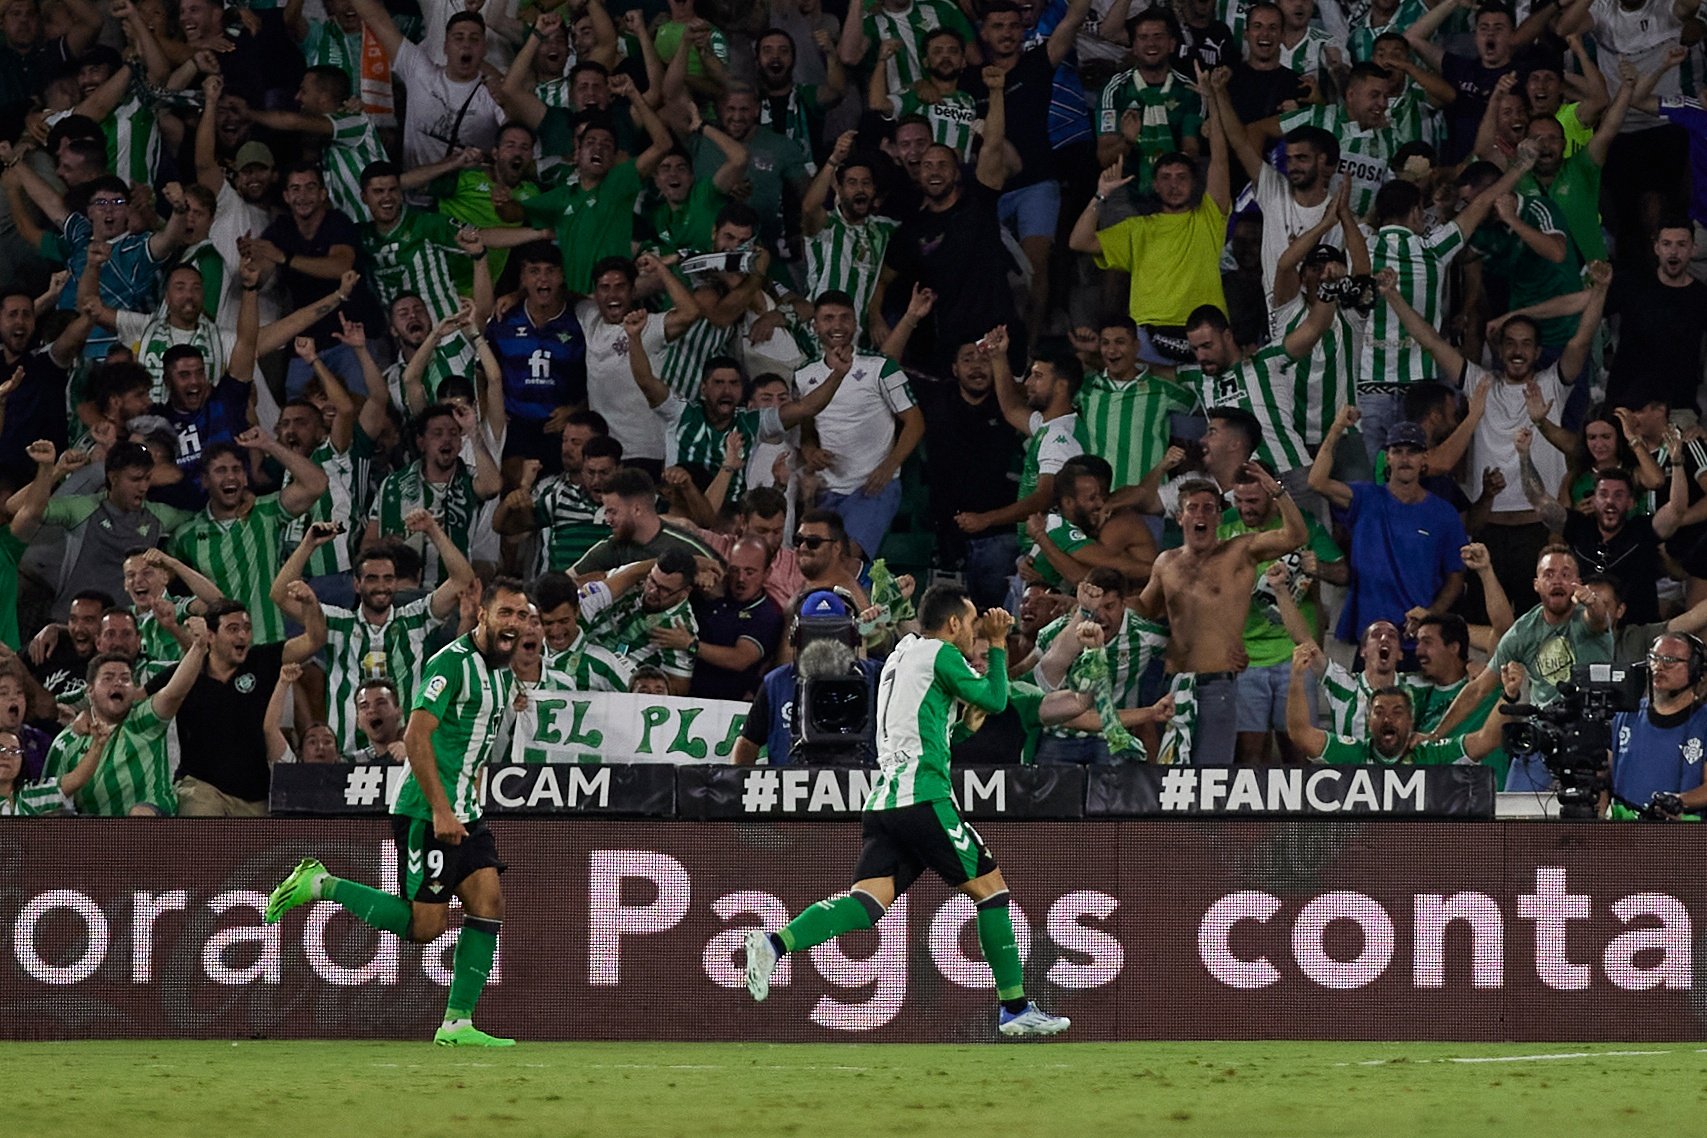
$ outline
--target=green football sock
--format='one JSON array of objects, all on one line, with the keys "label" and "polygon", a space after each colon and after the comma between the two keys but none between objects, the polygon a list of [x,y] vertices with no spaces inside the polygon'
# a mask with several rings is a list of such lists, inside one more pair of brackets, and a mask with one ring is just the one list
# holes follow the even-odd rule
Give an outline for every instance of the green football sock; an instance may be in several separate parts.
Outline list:
[{"label": "green football sock", "polygon": [[467,916],[458,937],[453,956],[453,974],[447,1003],[446,1020],[469,1019],[491,972],[501,921]]},{"label": "green football sock", "polygon": [[343,879],[329,877],[320,885],[320,897],[333,901],[370,926],[403,937],[408,935],[412,909],[409,902],[393,894]]},{"label": "green football sock", "polygon": [[978,903],[976,915],[980,948],[995,978],[998,999],[1004,1001],[1020,999],[1024,994],[1022,963],[1019,956],[1008,905],[1008,894],[1003,892]]},{"label": "green football sock", "polygon": [[874,922],[867,903],[855,895],[820,900],[806,909],[781,930],[778,935],[788,950],[792,952],[813,947],[846,932],[871,928]]}]

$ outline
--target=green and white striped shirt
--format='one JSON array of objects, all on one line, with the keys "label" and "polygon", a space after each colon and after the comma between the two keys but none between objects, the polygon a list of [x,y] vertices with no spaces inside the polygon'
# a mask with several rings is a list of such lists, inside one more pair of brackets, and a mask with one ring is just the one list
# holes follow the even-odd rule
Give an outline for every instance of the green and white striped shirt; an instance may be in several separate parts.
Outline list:
[{"label": "green and white striped shirt", "polygon": [[[1308,445],[1319,445],[1340,409],[1354,399],[1357,359],[1355,329],[1342,310],[1336,310],[1334,320],[1308,356],[1293,363],[1292,405],[1295,411],[1295,421]],[[1285,338],[1307,318],[1309,308],[1300,294],[1270,314],[1277,341]]]},{"label": "green and white striped shirt", "polygon": [[224,596],[244,604],[252,621],[254,645],[272,644],[285,639],[283,614],[270,598],[271,585],[281,563],[281,529],[290,518],[276,493],[256,498],[247,514],[227,520],[216,519],[206,509],[173,534],[171,552],[209,577]]},{"label": "green and white striped shirt", "polygon": [[429,633],[441,623],[431,612],[431,593],[405,605],[392,607],[383,625],[372,625],[361,611],[323,604],[327,627],[327,721],[337,739],[340,753],[354,749],[366,741],[356,722],[354,699],[359,685],[373,678],[389,678],[397,687],[400,707],[409,707],[425,661],[425,642]]},{"label": "green and white striped shirt", "polygon": [[1204,412],[1217,407],[1239,407],[1253,414],[1261,425],[1262,435],[1255,457],[1277,473],[1308,466],[1312,463],[1299,428],[1291,380],[1293,361],[1282,345],[1270,345],[1212,377],[1196,367],[1182,368],[1175,374],[1179,382],[1195,392]]},{"label": "green and white striped shirt", "polygon": [[885,662],[878,684],[876,723],[879,777],[863,808],[867,810],[888,810],[935,801],[954,800],[949,778],[951,733],[961,717],[961,700],[995,715],[1006,707],[1008,695],[1005,649],[995,645],[990,649],[987,676],[977,676],[957,647],[945,641],[908,634],[898,643]]},{"label": "green and white striped shirt", "polygon": [[657,376],[676,396],[684,400],[696,400],[703,379],[706,362],[716,356],[732,354],[737,325],[720,328],[704,318],[693,322],[679,338],[667,344],[657,370]]},{"label": "green and white striped shirt", "polygon": [[[1321,681],[1321,693],[1325,700],[1329,725],[1325,728],[1330,734],[1362,740],[1367,738],[1367,717],[1369,702],[1375,689],[1368,681],[1365,672],[1352,673],[1336,662],[1329,661]],[[1417,691],[1430,685],[1417,674],[1398,674],[1396,684],[1412,693],[1414,705]],[[1419,723],[1418,730],[1425,730]]]},{"label": "green and white striped shirt", "polygon": [[1340,145],[1339,174],[1351,181],[1351,205],[1354,213],[1360,216],[1367,214],[1380,187],[1392,178],[1388,161],[1401,144],[1391,125],[1378,130],[1363,129],[1338,104],[1312,106],[1279,116],[1279,126],[1283,133],[1305,125],[1318,127],[1334,135]]},{"label": "green and white striped shirt", "polygon": [[978,137],[977,125],[980,121],[975,100],[970,94],[960,90],[952,91],[937,102],[927,103],[910,87],[901,93],[889,95],[889,105],[892,117],[897,120],[910,115],[921,115],[930,125],[933,142],[950,147],[958,153],[962,162],[971,161],[973,141]]},{"label": "green and white striped shirt", "polygon": [[[1439,329],[1446,314],[1447,265],[1466,244],[1458,225],[1448,221],[1421,236],[1402,224],[1385,225],[1378,230],[1371,245],[1372,271],[1378,273],[1387,268],[1396,270],[1398,293],[1430,324]],[[1432,358],[1416,339],[1410,336],[1385,298],[1377,300],[1363,344],[1357,375],[1359,385],[1405,384],[1435,379],[1439,372]]]},{"label": "green and white striped shirt", "polygon": [[807,296],[814,298],[829,290],[846,291],[854,301],[856,314],[862,324],[889,244],[900,223],[887,217],[870,216],[860,223],[847,222],[839,208],[829,208],[825,227],[805,241]]},{"label": "green and white striped shirt", "polygon": [[547,477],[534,490],[534,521],[541,534],[535,566],[535,575],[549,571],[566,571],[599,542],[610,535],[610,527],[605,521],[604,507],[566,473]]},{"label": "green and white striped shirt", "polygon": [[1103,458],[1114,468],[1114,488],[1139,484],[1147,473],[1162,462],[1170,438],[1170,413],[1191,411],[1194,396],[1180,385],[1142,368],[1131,380],[1112,380],[1104,370],[1085,378],[1078,395],[1077,438],[1084,452]]},{"label": "green and white striped shirt", "polygon": [[[1033,412],[1029,423],[1030,433],[1024,454],[1021,474],[1016,501],[1023,500],[1035,491],[1042,476],[1056,474],[1068,459],[1083,453],[1083,447],[1078,437],[1078,417],[1075,412],[1044,422],[1041,412]],[[1022,522],[1016,527],[1022,544],[1029,541]]]},{"label": "green and white striped shirt", "polygon": [[325,116],[332,125],[332,134],[325,139],[321,157],[326,177],[326,187],[331,204],[353,220],[369,217],[369,212],[361,199],[360,174],[369,163],[390,160],[377,134],[373,120],[364,114],[333,114]]},{"label": "green and white striped shirt", "polygon": [[544,658],[545,667],[568,676],[573,685],[573,690],[586,691],[627,692],[635,666],[630,660],[611,651],[590,639],[583,630],[578,629],[575,641],[561,653],[547,653]]},{"label": "green and white striped shirt", "polygon": [[[309,524],[325,521],[344,522],[349,532],[316,548],[310,555],[303,574],[307,578],[350,572],[352,564],[352,551],[361,534],[355,520],[365,517],[369,506],[370,484],[369,470],[375,450],[373,442],[359,426],[354,429],[350,446],[343,452],[336,451],[330,441],[321,444],[310,456],[310,460],[327,474],[328,487],[306,513],[286,523],[281,540],[286,557],[304,538]],[[293,482],[287,470],[284,485]]]},{"label": "green and white striped shirt", "polygon": [[684,678],[692,677],[695,656],[687,649],[662,648],[652,643],[649,633],[660,628],[687,628],[697,639],[698,629],[697,619],[686,598],[659,612],[645,611],[642,602],[643,590],[637,585],[615,599],[604,580],[588,583],[580,592],[580,612],[586,635],[612,652],[625,658],[632,667],[656,666],[668,675]]},{"label": "green and white striped shirt", "polygon": [[[429,402],[435,401],[440,384],[451,376],[472,377],[476,371],[476,349],[461,332],[457,331],[443,338],[436,346],[422,375],[422,384]],[[392,405],[406,418],[410,417],[403,388],[403,374],[407,363],[407,359],[399,359],[386,368],[383,374]]]},{"label": "green and white striped shirt", "polygon": [[[727,426],[720,428],[711,425],[702,402],[687,402],[673,394],[652,410],[666,425],[666,446],[665,465],[698,465],[715,473],[723,462],[725,441],[731,432],[739,432],[744,442],[744,452],[750,454],[757,442],[777,442],[786,437],[776,408],[738,409]],[[745,490],[744,470],[736,470],[732,475],[726,498],[730,502],[740,502]]]},{"label": "green and white striped shirt", "polygon": [[421,587],[433,590],[445,580],[445,573],[435,545],[422,533],[406,531],[403,518],[416,509],[425,509],[434,516],[454,545],[466,555],[471,547],[471,531],[481,512],[482,500],[475,494],[472,472],[460,458],[448,482],[434,483],[426,479],[421,459],[385,477],[368,517],[378,523],[379,535],[410,545],[423,560]]},{"label": "green and white striped shirt", "polygon": [[[146,698],[132,707],[122,722],[115,727],[92,778],[72,799],[78,813],[97,817],[123,817],[136,805],[150,804],[169,816],[177,813],[177,801],[171,780],[171,763],[167,745],[168,722],[155,713],[153,698]],[[64,731],[54,740],[44,764],[43,779],[55,782],[75,768],[87,752],[93,737]]]},{"label": "green and white striped shirt", "polygon": [[137,361],[148,371],[151,379],[150,400],[156,403],[166,402],[168,395],[164,379],[164,355],[170,348],[180,345],[191,345],[201,353],[205,362],[209,381],[215,383],[225,374],[226,356],[222,337],[215,322],[204,313],[199,314],[193,329],[180,329],[170,324],[162,308],[151,315],[122,309],[116,311],[116,335],[135,352]]},{"label": "green and white striped shirt", "polygon": [[[175,667],[183,656],[183,649],[177,640],[161,623],[151,610],[138,608],[135,612],[141,650],[133,671],[134,681],[140,685],[145,685],[161,673]],[[195,598],[179,597],[168,597],[172,603],[175,617],[180,625],[191,615],[190,608]]]},{"label": "green and white striped shirt", "polygon": [[882,65],[886,73],[886,90],[892,93],[905,90],[924,77],[923,46],[926,34],[941,26],[960,32],[963,43],[972,43],[975,37],[970,24],[959,8],[948,0],[914,0],[904,11],[894,12],[880,4],[871,8],[864,17],[863,28],[868,44],[866,71],[875,66],[879,47],[884,40],[899,40],[900,50]]},{"label": "green and white striped shirt", "polygon": [[[1127,609],[1119,632],[1107,640],[1103,649],[1109,668],[1113,698],[1116,706],[1123,708],[1139,708],[1139,687],[1144,673],[1153,659],[1165,650],[1168,640],[1168,629]],[[1039,653],[1046,652],[1057,636],[1079,621],[1076,615],[1070,613],[1055,620],[1039,631],[1035,647]],[[1060,678],[1054,685],[1045,682],[1038,667],[1033,669],[1028,678],[1047,692],[1061,686]],[[1044,733],[1059,737],[1082,737],[1087,733],[1070,730],[1064,727],[1048,727]]]},{"label": "green and white striped shirt", "polygon": [[[492,670],[478,649],[471,633],[452,642],[429,661],[411,710],[426,710],[439,720],[430,738],[438,774],[456,819],[466,823],[480,818],[480,772],[490,759],[507,721],[513,717],[514,675],[508,668]],[[412,770],[405,777],[392,813],[430,821],[433,812]]]},{"label": "green and white striped shirt", "polygon": [[11,795],[0,799],[0,817],[9,816],[30,817],[74,812],[73,806],[60,789],[58,779],[42,783],[17,787]]},{"label": "green and white striped shirt", "polygon": [[1149,189],[1153,182],[1155,160],[1164,154],[1180,150],[1187,139],[1196,137],[1202,132],[1203,104],[1188,78],[1176,70],[1171,70],[1161,84],[1152,85],[1135,69],[1116,74],[1105,86],[1099,99],[1096,128],[1099,135],[1117,135],[1125,110],[1136,110],[1142,118],[1140,130],[1129,156],[1138,158],[1135,186],[1141,192]]},{"label": "green and white striped shirt", "polygon": [[161,145],[154,111],[134,96],[116,108],[101,124],[107,145],[111,172],[124,180],[127,185],[151,185],[159,165]]},{"label": "green and white striped shirt", "polygon": [[352,91],[361,91],[361,56],[363,36],[361,30],[348,34],[333,20],[308,20],[308,33],[300,47],[307,66],[334,66],[344,70],[350,79]]},{"label": "green and white striped shirt", "polygon": [[383,235],[373,221],[363,222],[359,228],[361,266],[365,279],[387,311],[400,294],[415,293],[423,299],[430,319],[435,323],[456,312],[459,304],[447,254],[461,252],[455,240],[456,228],[448,217],[404,206],[396,224]]},{"label": "green and white striped shirt", "polygon": [[1298,43],[1288,48],[1283,42],[1279,45],[1280,64],[1297,72],[1302,76],[1312,76],[1318,71],[1324,60],[1324,48],[1335,44],[1335,38],[1324,30],[1310,25]]}]

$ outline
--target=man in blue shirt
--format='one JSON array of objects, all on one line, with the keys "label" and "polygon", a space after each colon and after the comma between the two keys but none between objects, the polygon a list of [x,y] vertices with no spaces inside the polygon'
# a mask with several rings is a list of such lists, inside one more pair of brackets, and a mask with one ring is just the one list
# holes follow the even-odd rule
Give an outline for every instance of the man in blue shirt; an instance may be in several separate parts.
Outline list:
[{"label": "man in blue shirt", "polygon": [[1336,635],[1350,641],[1358,630],[1379,619],[1405,629],[1407,622],[1448,611],[1463,590],[1464,566],[1459,550],[1469,541],[1458,514],[1451,505],[1421,486],[1428,440],[1417,423],[1398,423],[1389,430],[1386,447],[1388,480],[1385,484],[1340,482],[1332,478],[1335,445],[1343,432],[1360,417],[1356,405],[1342,407],[1324,439],[1309,476],[1309,485],[1337,508],[1346,509],[1351,541],[1352,586]]},{"label": "man in blue shirt", "polygon": [[[793,763],[792,746],[797,687],[795,663],[790,663],[767,672],[754,699],[730,759],[734,765],[753,765],[758,761],[761,747],[766,749],[766,764],[776,766]],[[849,606],[841,594],[827,590],[809,592],[792,615],[796,621],[793,638],[797,656],[801,649],[798,621],[800,612],[817,619],[838,619],[846,623],[846,640],[850,653],[857,652],[858,637]],[[868,721],[866,735],[858,745],[833,761],[833,765],[875,765],[875,715]],[[877,707],[877,684],[882,664],[859,655],[854,665],[866,681],[870,708]]]},{"label": "man in blue shirt", "polygon": [[1707,786],[1703,785],[1703,757],[1707,750],[1707,711],[1696,691],[1707,672],[1707,650],[1695,636],[1678,633],[1663,633],[1652,642],[1646,658],[1650,669],[1649,695],[1635,712],[1618,712],[1612,723],[1610,818],[1633,819],[1659,796],[1676,796],[1673,804],[1697,812],[1707,804]]},{"label": "man in blue shirt", "polygon": [[571,307],[559,248],[541,240],[520,246],[511,257],[519,268],[520,302],[487,324],[486,335],[503,374],[504,400],[508,421],[503,460],[537,458],[548,474],[561,472],[560,434],[569,415],[587,403],[586,337]]}]

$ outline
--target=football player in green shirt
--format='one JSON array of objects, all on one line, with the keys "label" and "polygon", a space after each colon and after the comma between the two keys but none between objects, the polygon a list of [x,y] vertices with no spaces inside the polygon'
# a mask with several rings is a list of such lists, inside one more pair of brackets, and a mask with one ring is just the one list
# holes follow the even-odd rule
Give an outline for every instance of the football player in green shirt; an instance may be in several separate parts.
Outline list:
[{"label": "football player in green shirt", "polygon": [[[993,973],[1000,1002],[999,1031],[1006,1036],[1048,1036],[1066,1030],[1070,1021],[1044,1012],[1026,997],[1010,915],[1008,888],[993,856],[978,833],[959,816],[950,787],[950,737],[965,708],[999,714],[1009,703],[1005,645],[1012,618],[1004,609],[990,609],[980,618],[965,591],[953,586],[933,586],[919,604],[920,633],[905,635],[886,661],[879,684],[875,718],[880,775],[862,813],[863,846],[850,893],[811,905],[774,935],[753,927],[745,936],[747,987],[756,1001],[766,999],[775,965],[784,952],[802,951],[850,931],[874,927],[890,904],[928,867],[975,902],[980,947]],[[977,636],[990,641],[988,675],[979,677],[968,662]]]},{"label": "football player in green shirt", "polygon": [[402,897],[332,876],[318,859],[304,859],[270,896],[263,920],[276,924],[290,909],[318,900],[332,900],[372,927],[425,944],[445,933],[451,896],[460,898],[466,915],[457,940],[445,1020],[433,1039],[441,1046],[508,1047],[515,1041],[491,1036],[473,1027],[471,1015],[493,965],[504,908],[498,873],[505,867],[481,815],[481,776],[512,709],[516,682],[508,666],[527,621],[529,601],[520,581],[499,577],[486,589],[474,631],[455,641],[429,661],[404,735],[410,765],[391,817],[402,869]]}]

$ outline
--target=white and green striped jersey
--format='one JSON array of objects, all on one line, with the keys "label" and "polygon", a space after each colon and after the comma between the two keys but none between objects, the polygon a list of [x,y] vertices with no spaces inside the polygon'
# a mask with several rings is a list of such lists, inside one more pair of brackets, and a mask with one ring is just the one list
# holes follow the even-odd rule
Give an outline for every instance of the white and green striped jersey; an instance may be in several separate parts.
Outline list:
[{"label": "white and green striped jersey", "polygon": [[400,294],[416,293],[424,300],[430,319],[436,323],[457,311],[459,302],[447,256],[461,253],[455,239],[456,227],[447,216],[405,207],[392,229],[382,234],[372,220],[359,225],[360,263],[366,281],[386,311]]},{"label": "white and green striped jersey", "polygon": [[[429,660],[410,710],[425,710],[439,721],[430,737],[437,773],[456,819],[466,823],[480,818],[480,773],[491,758],[496,742],[505,732],[506,721],[513,717],[514,674],[507,668],[491,669],[475,644],[472,632],[452,642]],[[433,813],[412,769],[405,776],[392,813],[430,820]]]},{"label": "white and green striped jersey", "polygon": [[1113,488],[1139,484],[1150,470],[1160,464],[1170,441],[1170,413],[1191,411],[1195,397],[1182,386],[1142,368],[1131,380],[1112,380],[1105,370],[1086,377],[1077,396],[1077,438],[1084,452],[1109,461],[1114,473]]},{"label": "white and green striped jersey", "polygon": [[1205,412],[1216,407],[1239,407],[1255,415],[1263,431],[1255,457],[1276,473],[1309,466],[1312,461],[1302,438],[1290,379],[1294,361],[1279,343],[1265,347],[1212,377],[1197,367],[1181,367],[1175,374],[1179,382],[1197,394],[1200,406]]},{"label": "white and green striped jersey", "polygon": [[550,476],[537,485],[534,495],[534,522],[541,535],[536,556],[535,575],[549,571],[566,571],[599,542],[610,535],[603,505],[567,474]]},{"label": "white and green striped jersey", "polygon": [[[1312,446],[1319,445],[1341,407],[1354,401],[1358,343],[1355,329],[1342,310],[1336,310],[1334,320],[1308,356],[1292,363],[1292,398],[1297,422],[1306,443]],[[1283,340],[1307,318],[1308,308],[1301,294],[1272,312],[1270,318],[1275,341]]]},{"label": "white and green striped jersey", "polygon": [[[167,815],[177,814],[177,801],[171,779],[171,762],[167,744],[168,722],[157,714],[151,697],[134,705],[114,730],[91,779],[72,799],[79,814],[101,817],[123,817],[136,806],[148,803]],[[65,731],[54,739],[44,764],[43,779],[55,782],[77,766],[92,743],[92,737]]]},{"label": "white and green striped jersey", "polygon": [[534,94],[545,107],[573,110],[572,90],[568,78],[565,76],[534,85]]},{"label": "white and green striped jersey", "polygon": [[1351,181],[1351,205],[1354,213],[1362,217],[1369,212],[1377,192],[1392,176],[1388,161],[1401,144],[1390,125],[1378,130],[1365,129],[1349,116],[1340,104],[1312,106],[1281,115],[1278,123],[1283,133],[1307,125],[1321,128],[1334,135],[1340,145],[1339,174]]},{"label": "white and green striped jersey", "polygon": [[0,817],[9,816],[30,817],[75,812],[71,802],[61,791],[56,778],[47,782],[17,787],[11,795],[0,798]]},{"label": "white and green striped jersey", "polygon": [[207,508],[173,534],[171,552],[210,578],[224,596],[244,604],[251,619],[254,645],[272,644],[285,639],[284,616],[270,598],[270,588],[281,563],[281,529],[290,519],[276,493],[256,498],[246,515],[225,520],[215,519]]},{"label": "white and green striped jersey", "polygon": [[[473,377],[476,373],[476,353],[474,345],[458,330],[443,338],[435,347],[422,376],[422,384],[429,402],[436,401],[438,388],[444,380],[452,376]],[[407,359],[399,359],[387,367],[383,374],[392,405],[406,420],[410,417],[403,388],[403,374],[407,363]]]},{"label": "white and green striped jersey", "polygon": [[1393,138],[1401,147],[1409,142],[1420,141],[1438,149],[1444,142],[1446,131],[1444,117],[1439,109],[1429,102],[1421,89],[1413,82],[1408,81],[1405,89],[1389,101],[1388,116]]},{"label": "white and green striped jersey", "polygon": [[[1085,452],[1078,436],[1078,413],[1070,413],[1045,422],[1041,412],[1033,412],[1029,424],[1030,433],[1025,451],[1016,501],[1022,500],[1035,491],[1042,476],[1057,474],[1067,460]],[[1016,528],[1023,544],[1029,540],[1022,522]]]},{"label": "white and green striped jersey", "polygon": [[372,162],[390,160],[377,134],[373,120],[365,114],[333,114],[325,116],[332,126],[332,134],[325,138],[321,158],[326,177],[326,187],[331,204],[354,221],[370,216],[360,194],[360,176],[363,169]]},{"label": "white and green striped jersey", "polygon": [[667,344],[661,361],[657,362],[657,376],[676,396],[684,400],[696,400],[704,375],[705,363],[716,356],[733,354],[737,325],[720,328],[705,319],[694,320],[679,338]]},{"label": "white and green striped jersey", "polygon": [[910,633],[900,641],[885,662],[878,684],[876,725],[879,777],[864,805],[865,810],[885,810],[954,798],[949,779],[951,732],[960,719],[962,701],[995,715],[1007,706],[1008,688],[1005,649],[994,645],[990,650],[987,676],[978,677],[955,644]]},{"label": "white and green striped jersey", "polygon": [[1334,37],[1324,30],[1313,26],[1308,26],[1298,43],[1289,47],[1282,42],[1279,47],[1280,64],[1306,77],[1316,75],[1324,61],[1324,50],[1336,43]]},{"label": "white and green striped jersey", "polygon": [[349,76],[352,92],[361,90],[361,57],[363,36],[361,30],[349,35],[333,20],[307,20],[308,33],[300,47],[307,66],[333,66],[342,69]]},{"label": "white and green striped jersey", "polygon": [[[731,422],[720,429],[707,418],[703,402],[690,403],[673,394],[652,410],[666,425],[666,446],[665,465],[699,466],[715,473],[723,462],[725,441],[731,432],[740,433],[748,455],[759,442],[779,442],[786,437],[777,408],[737,409]],[[725,500],[738,503],[745,494],[744,469],[733,472]]]},{"label": "white and green striped jersey", "polygon": [[846,291],[853,300],[862,324],[889,244],[900,223],[887,217],[871,216],[858,223],[848,222],[837,207],[828,208],[825,227],[806,240],[806,296],[815,298],[830,290]]},{"label": "white and green striped jersey", "polygon": [[568,676],[575,691],[627,692],[635,666],[630,660],[613,652],[590,639],[583,630],[577,629],[576,639],[561,653],[547,653],[544,658],[545,667]]},{"label": "white and green striped jersey", "polygon": [[409,707],[425,661],[425,642],[430,632],[442,622],[431,613],[431,593],[403,606],[393,606],[382,624],[372,625],[362,611],[323,604],[327,628],[327,721],[337,739],[340,752],[350,751],[366,741],[356,722],[355,697],[360,684],[375,678],[389,678],[397,687],[400,707]]},{"label": "white and green striped jersey", "polygon": [[455,470],[446,483],[433,483],[426,479],[421,459],[385,477],[368,517],[378,523],[379,535],[411,546],[422,559],[421,587],[433,590],[445,580],[445,573],[436,547],[423,533],[407,531],[403,519],[415,509],[425,509],[434,516],[454,545],[467,556],[471,546],[473,528],[484,502],[476,495],[472,475],[466,464],[459,458]]},{"label": "white and green striped jersey", "polygon": [[[1346,736],[1356,739],[1367,739],[1367,717],[1369,701],[1375,689],[1368,681],[1365,672],[1352,673],[1340,664],[1329,660],[1321,681],[1321,693],[1325,701],[1329,724],[1324,728],[1331,735]],[[1428,684],[1417,674],[1399,674],[1396,678],[1397,685],[1413,693]]]},{"label": "white and green striped jersey", "polygon": [[[1231,30],[1235,44],[1243,45],[1248,8],[1258,0],[1216,0],[1216,18]],[[1242,45],[1238,50],[1243,51]]]},{"label": "white and green striped jersey", "polygon": [[1390,33],[1401,35],[1428,11],[1428,7],[1420,0],[1400,0],[1391,20],[1380,26],[1373,25],[1373,12],[1366,10],[1362,16],[1355,18],[1348,34],[1349,63],[1372,61],[1375,41],[1381,35]]},{"label": "white and green striped jersey", "polygon": [[967,92],[954,90],[936,102],[925,102],[914,89],[910,88],[898,94],[890,94],[889,101],[891,116],[897,120],[910,115],[921,115],[930,126],[933,142],[950,147],[958,153],[962,162],[971,162],[974,141],[978,136],[979,116],[975,99]]},{"label": "white and green striped jersey", "polygon": [[[1152,660],[1164,652],[1168,641],[1168,631],[1165,626],[1140,616],[1132,610],[1126,610],[1118,633],[1106,641],[1103,649],[1109,668],[1113,698],[1117,707],[1138,708],[1140,683]],[[1058,618],[1039,631],[1036,643],[1038,654],[1044,653],[1062,632],[1079,621],[1074,613]],[[1037,667],[1027,677],[1047,692],[1060,686],[1059,677],[1055,684],[1047,683]],[[1062,727],[1045,728],[1045,734],[1061,737],[1077,737],[1087,734]]]},{"label": "white and green striped jersey", "polygon": [[[1458,225],[1449,221],[1420,236],[1405,225],[1385,225],[1377,231],[1371,244],[1372,272],[1379,273],[1388,267],[1396,271],[1398,294],[1430,324],[1439,329],[1447,313],[1445,293],[1448,281],[1447,265],[1466,244]],[[1381,384],[1406,384],[1437,378],[1438,366],[1420,343],[1406,332],[1396,313],[1384,298],[1377,301],[1362,348],[1357,374],[1360,387]]]},{"label": "white and green striped jersey", "polygon": [[[138,608],[135,612],[141,650],[133,670],[133,676],[137,684],[145,685],[161,673],[175,667],[182,658],[184,650],[176,638],[163,626],[152,610]],[[190,607],[195,598],[171,597],[175,618],[181,625],[191,615]]]},{"label": "white and green striped jersey", "polygon": [[[281,539],[285,557],[305,538],[308,526],[318,521],[343,522],[347,531],[343,536],[320,545],[310,555],[302,576],[310,578],[349,572],[352,566],[352,552],[362,533],[357,521],[365,517],[369,508],[371,460],[375,452],[374,443],[359,426],[354,429],[350,446],[340,453],[329,441],[323,443],[308,457],[327,474],[328,487],[304,514],[286,523]],[[287,470],[284,485],[289,486],[293,480]]]},{"label": "white and green striped jersey", "polygon": [[160,161],[161,143],[154,111],[133,95],[100,123],[106,141],[111,172],[124,180],[127,185],[152,185]]},{"label": "white and green striped jersey", "polygon": [[964,43],[970,44],[975,39],[970,24],[959,8],[948,0],[914,0],[902,11],[892,11],[880,4],[871,7],[864,17],[863,30],[868,42],[867,63],[874,67],[880,45],[886,40],[897,40],[901,47],[885,64],[887,92],[903,91],[924,77],[923,47],[926,34],[939,27],[946,27],[959,32]]},{"label": "white and green striped jersey", "polygon": [[[116,309],[116,336],[135,351],[137,361],[148,371],[151,379],[150,400],[158,404],[167,401],[163,357],[170,348],[180,345],[192,345],[203,355],[209,383],[216,383],[225,374],[226,356],[223,339],[215,322],[204,313],[199,314],[195,326],[189,329],[181,329],[171,324],[162,308],[151,314]],[[209,285],[204,280],[204,293]]]},{"label": "white and green striped jersey", "polygon": [[595,642],[625,659],[634,668],[653,665],[673,677],[688,678],[692,676],[695,655],[687,649],[663,648],[651,642],[650,632],[662,628],[686,628],[697,639],[699,629],[696,616],[686,598],[667,608],[656,612],[646,610],[642,604],[643,592],[639,587],[630,588],[620,597],[613,597],[604,580],[598,580],[583,586],[580,592],[580,613],[585,634]]}]

